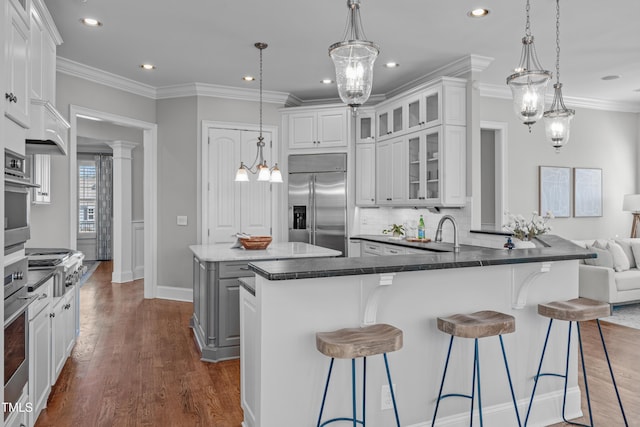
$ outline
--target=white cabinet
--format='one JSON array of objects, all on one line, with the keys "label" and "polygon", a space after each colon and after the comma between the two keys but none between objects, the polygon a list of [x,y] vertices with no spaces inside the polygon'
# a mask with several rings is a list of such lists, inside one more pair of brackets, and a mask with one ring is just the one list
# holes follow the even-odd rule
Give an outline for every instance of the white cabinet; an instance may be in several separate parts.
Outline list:
[{"label": "white cabinet", "polygon": [[76,341],[76,291],[77,285],[67,289],[64,298],[64,330],[65,336],[64,340],[65,352],[65,359],[70,355]]},{"label": "white cabinet", "polygon": [[51,385],[54,385],[66,361],[66,344],[65,321],[65,314],[69,311],[64,309],[65,304],[64,297],[53,298],[50,315],[51,323]]},{"label": "white cabinet", "polygon": [[260,413],[259,384],[258,380],[260,375],[260,339],[256,332],[260,330],[259,317],[256,305],[256,296],[243,287],[240,290],[240,364],[241,386],[241,404],[244,414],[244,421],[243,425],[256,426],[259,419]]},{"label": "white cabinet", "polygon": [[365,109],[359,109],[357,113],[356,120],[356,144],[363,143],[370,143],[375,142],[375,113],[373,110]]},{"label": "white cabinet", "polygon": [[6,75],[5,96],[5,115],[23,128],[29,128],[30,92],[29,85],[30,35],[28,26],[21,14],[22,3],[18,1],[8,1],[8,13],[6,25],[7,30],[6,34],[7,38],[5,42]]},{"label": "white cabinet", "polygon": [[364,144],[357,144],[355,149],[356,163],[355,167],[356,193],[355,205],[359,206],[370,206],[375,205],[376,201],[375,187],[376,155],[376,147],[375,143],[368,143]]},{"label": "white cabinet", "polygon": [[383,249],[383,245],[379,243],[370,242],[366,241],[361,241],[361,253],[363,257],[368,256],[379,256],[383,255],[384,251]]},{"label": "white cabinet", "polygon": [[36,2],[31,9],[30,18],[30,53],[31,93],[30,97],[49,101],[55,104],[55,84],[56,62],[56,52],[57,46],[56,42],[51,34],[48,30],[46,22],[42,19],[43,11],[39,10],[40,3]]},{"label": "white cabinet", "polygon": [[37,204],[49,204],[51,201],[51,185],[50,181],[51,177],[51,156],[44,154],[33,154],[31,160],[31,175],[32,183],[40,185],[40,188],[32,188],[32,203]]},{"label": "white cabinet", "polygon": [[406,169],[406,136],[397,138],[377,143],[376,158],[376,199],[378,205],[390,205],[403,204],[407,202],[406,185],[408,176]]},{"label": "white cabinet", "polygon": [[404,106],[402,102],[397,102],[377,111],[377,119],[378,128],[377,137],[379,141],[387,138],[400,135],[405,128],[404,119],[405,115],[404,110]]},{"label": "white cabinet", "polygon": [[289,149],[310,148],[323,148],[346,147],[349,139],[347,119],[348,119],[348,111],[346,107],[341,107],[337,108],[317,109],[308,109],[283,115],[283,128],[288,129],[288,143]]},{"label": "white cabinet", "polygon": [[29,426],[33,426],[40,413],[46,406],[51,387],[51,337],[50,306],[52,299],[53,278],[37,289],[38,298],[29,308],[29,375],[28,392],[33,409],[28,414]]},{"label": "white cabinet", "polygon": [[24,391],[16,404],[15,410],[9,412],[8,416],[4,421],[4,427],[27,427],[28,423],[29,404],[32,404],[27,393],[27,388],[25,387]]},{"label": "white cabinet", "polygon": [[[271,235],[271,213],[272,199],[271,184],[267,182],[258,182],[255,175],[251,176],[251,182],[235,182],[235,174],[242,160],[250,162],[255,158],[258,132],[229,129],[220,129],[210,128],[209,132],[208,155],[208,171],[205,171],[208,185],[207,200],[208,211],[209,243],[236,242],[235,233],[242,232],[254,235]],[[272,162],[271,149],[271,133],[262,131],[265,143],[264,152],[265,158]]]}]

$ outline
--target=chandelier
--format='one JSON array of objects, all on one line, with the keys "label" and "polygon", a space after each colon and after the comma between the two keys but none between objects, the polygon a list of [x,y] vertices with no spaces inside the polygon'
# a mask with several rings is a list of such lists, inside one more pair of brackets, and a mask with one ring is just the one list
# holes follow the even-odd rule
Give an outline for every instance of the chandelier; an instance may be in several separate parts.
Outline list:
[{"label": "chandelier", "polygon": [[544,98],[548,83],[552,76],[549,71],[543,70],[538,60],[534,44],[534,38],[531,34],[530,25],[530,1],[526,0],[526,20],[525,35],[522,39],[523,46],[520,61],[518,66],[510,76],[506,78],[507,83],[512,90],[514,111],[519,119],[525,124],[529,126],[529,131],[531,131],[531,125],[541,118],[544,112]]},{"label": "chandelier", "polygon": [[333,61],[336,71],[336,82],[341,100],[354,109],[366,102],[370,95],[372,89],[373,65],[379,53],[379,48],[375,43],[366,40],[360,17],[360,0],[347,0],[348,12],[347,21],[343,41],[332,44],[329,48],[329,54]]},{"label": "chandelier", "polygon": [[559,20],[560,14],[560,9],[559,0],[556,0],[556,84],[554,84],[554,97],[550,110],[544,112],[545,130],[546,136],[557,152],[568,142],[570,133],[570,123],[575,114],[574,110],[567,109],[563,101],[562,94],[562,85],[560,82],[560,44],[559,40],[560,28],[560,24]]},{"label": "chandelier", "polygon": [[260,51],[259,101],[259,134],[257,144],[257,153],[252,165],[247,167],[242,160],[239,168],[236,173],[235,181],[240,182],[249,182],[248,172],[254,174],[258,174],[257,181],[267,181],[277,183],[283,183],[282,175],[276,162],[272,168],[269,168],[263,154],[263,149],[265,145],[264,138],[262,134],[263,120],[263,50],[269,46],[266,43],[258,42],[253,45]]}]

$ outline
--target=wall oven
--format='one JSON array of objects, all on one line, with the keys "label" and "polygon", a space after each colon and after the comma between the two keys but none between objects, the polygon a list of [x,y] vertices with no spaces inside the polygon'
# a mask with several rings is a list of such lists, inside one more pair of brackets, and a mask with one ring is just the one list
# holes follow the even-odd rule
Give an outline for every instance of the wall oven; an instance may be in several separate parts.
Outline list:
[{"label": "wall oven", "polygon": [[39,186],[31,183],[26,171],[26,157],[10,150],[5,150],[5,172],[4,176],[5,184],[4,204],[5,208],[4,224],[5,240],[5,248],[24,244],[30,237],[30,188]]},{"label": "wall oven", "polygon": [[[38,296],[27,297],[27,286],[28,262],[26,257],[5,266],[4,271],[4,289],[5,293],[4,306],[4,402],[16,404],[20,397],[24,387],[28,381],[28,321],[27,308]],[[4,412],[4,419],[8,417],[8,412]],[[5,404],[5,408],[10,407]]]}]

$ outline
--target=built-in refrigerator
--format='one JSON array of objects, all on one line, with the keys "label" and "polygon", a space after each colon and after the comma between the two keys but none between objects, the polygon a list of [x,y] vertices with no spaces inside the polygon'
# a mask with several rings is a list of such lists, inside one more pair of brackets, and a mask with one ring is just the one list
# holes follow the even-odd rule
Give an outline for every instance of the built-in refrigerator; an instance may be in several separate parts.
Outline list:
[{"label": "built-in refrigerator", "polygon": [[288,166],[288,216],[289,242],[304,242],[341,251],[343,256],[347,256],[347,200],[346,196],[347,158],[346,154],[312,154],[308,155],[290,155]]}]

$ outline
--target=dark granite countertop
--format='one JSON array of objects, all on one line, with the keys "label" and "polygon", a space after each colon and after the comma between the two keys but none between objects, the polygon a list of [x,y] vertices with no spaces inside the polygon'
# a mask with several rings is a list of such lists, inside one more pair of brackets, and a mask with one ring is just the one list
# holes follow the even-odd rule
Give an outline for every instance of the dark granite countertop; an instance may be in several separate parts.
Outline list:
[{"label": "dark granite countertop", "polygon": [[255,278],[256,277],[253,276],[249,277],[242,277],[237,280],[239,281],[241,286],[251,294],[255,297]]},{"label": "dark granite countertop", "polygon": [[[411,242],[406,240],[383,235],[357,235],[350,238],[351,241],[362,240],[386,244],[399,246],[436,252],[453,252],[453,247],[451,243],[441,242],[434,242],[432,241],[427,243],[415,242]],[[461,250],[477,249],[477,247],[466,245],[461,245]]]},{"label": "dark granite countertop", "polygon": [[464,246],[459,253],[447,252],[427,252],[421,254],[349,258],[313,259],[300,259],[288,261],[275,261],[253,262],[248,265],[255,273],[271,280],[285,280],[397,272],[488,266],[555,261],[575,260],[589,258],[595,258],[596,254],[575,245],[569,241],[555,235],[544,235],[536,238],[541,247],[530,249],[499,250],[473,246]]},{"label": "dark granite countertop", "polygon": [[474,230],[470,230],[470,233],[488,234],[491,235],[505,236],[506,237],[513,236],[513,232],[507,231],[503,229],[495,228],[484,228],[482,229]]},{"label": "dark granite countertop", "polygon": [[56,270],[52,268],[47,270],[29,270],[28,273],[27,284],[28,288],[28,292],[33,292],[42,285],[50,278],[53,276]]}]

